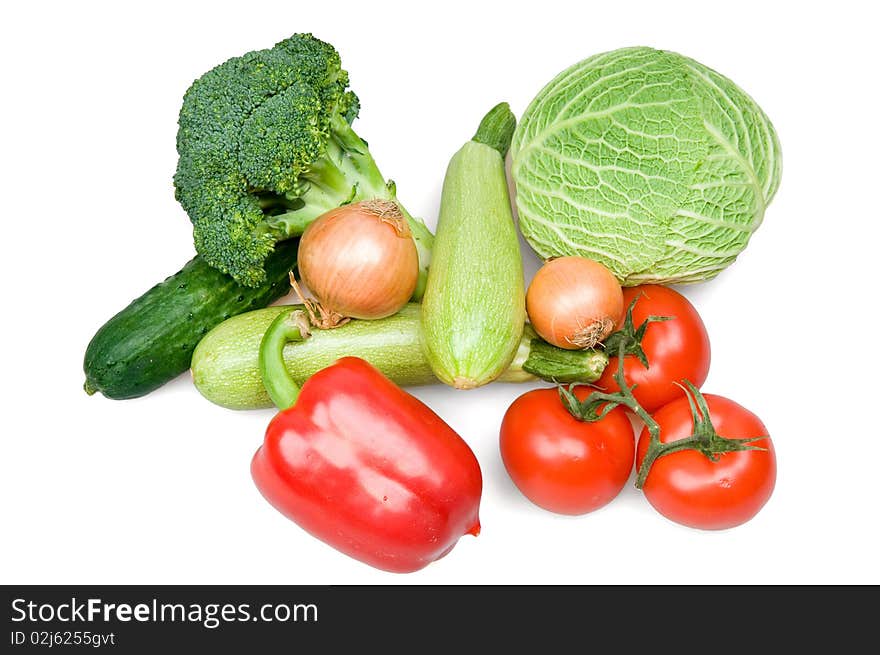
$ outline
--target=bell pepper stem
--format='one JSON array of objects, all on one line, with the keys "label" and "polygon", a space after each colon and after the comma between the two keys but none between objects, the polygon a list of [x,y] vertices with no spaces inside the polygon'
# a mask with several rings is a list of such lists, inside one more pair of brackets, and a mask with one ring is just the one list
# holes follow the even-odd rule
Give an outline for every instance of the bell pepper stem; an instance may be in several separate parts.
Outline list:
[{"label": "bell pepper stem", "polygon": [[286,367],[283,356],[284,347],[290,341],[302,341],[310,336],[309,323],[305,313],[298,309],[280,313],[270,325],[262,339],[259,354],[259,368],[263,384],[271,399],[278,408],[283,410],[293,406],[298,398],[300,388]]}]

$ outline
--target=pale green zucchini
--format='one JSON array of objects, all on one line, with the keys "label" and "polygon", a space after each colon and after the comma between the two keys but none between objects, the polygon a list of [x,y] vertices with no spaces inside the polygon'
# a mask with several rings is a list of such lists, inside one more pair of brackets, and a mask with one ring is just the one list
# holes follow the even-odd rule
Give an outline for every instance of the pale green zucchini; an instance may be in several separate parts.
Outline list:
[{"label": "pale green zucchini", "polygon": [[[311,375],[345,356],[356,356],[368,361],[400,385],[426,384],[435,381],[429,367],[424,366],[418,335],[413,339],[411,324],[418,321],[419,305],[409,303],[399,313],[377,321],[353,320],[343,326],[330,330],[313,330],[312,336],[302,342],[286,344],[284,354],[294,378],[300,385]],[[233,317],[225,321],[208,333],[198,344],[192,358],[191,371],[196,388],[209,400],[232,410],[273,406],[263,386],[258,366],[259,346],[264,333],[276,316],[289,307],[274,306]]]},{"label": "pale green zucchini", "polygon": [[422,311],[425,352],[436,376],[446,384],[464,389],[480,386],[497,378],[509,365],[515,354],[522,335],[525,316],[524,283],[518,236],[511,211],[504,161],[516,120],[506,103],[501,103],[487,114],[474,137],[452,157],[446,173],[441,198],[440,212]]},{"label": "pale green zucchini", "polygon": [[[370,362],[396,383],[403,385],[417,385],[437,382],[422,348],[420,305],[408,304],[398,314],[382,319],[370,321],[354,320],[333,330],[313,330],[310,337],[301,342],[286,344],[283,353],[286,365],[297,383],[301,384],[313,374],[344,356],[358,356]],[[199,392],[211,402],[232,409],[254,409],[274,406],[261,381],[258,358],[260,343],[267,328],[280,313],[289,310],[290,306],[273,306],[232,317],[208,332],[195,349],[191,364],[192,378]],[[527,382],[541,378],[562,383],[596,381],[607,364],[607,356],[599,350],[567,351],[554,347],[539,339],[528,326],[519,343],[515,357],[510,366],[497,380],[508,382]]]}]

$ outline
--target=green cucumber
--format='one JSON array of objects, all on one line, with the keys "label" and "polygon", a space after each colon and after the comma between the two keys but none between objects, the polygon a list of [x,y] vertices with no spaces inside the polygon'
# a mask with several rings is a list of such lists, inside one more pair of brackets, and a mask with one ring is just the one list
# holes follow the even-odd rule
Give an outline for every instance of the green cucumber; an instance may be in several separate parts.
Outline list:
[{"label": "green cucumber", "polygon": [[474,137],[453,156],[447,170],[442,191],[439,220],[423,303],[422,317],[426,355],[437,377],[445,383],[463,389],[477,387],[496,379],[512,361],[522,336],[525,313],[524,283],[518,236],[512,214],[505,171],[504,159],[516,121],[507,104],[502,102],[487,114]]},{"label": "green cucumber", "polygon": [[[310,337],[301,342],[287,344],[283,351],[284,360],[295,381],[300,385],[313,374],[345,356],[358,356],[370,362],[396,383],[402,385],[418,385],[436,383],[436,378],[422,348],[421,306],[410,302],[397,314],[378,320],[355,320],[331,330],[314,330]],[[211,402],[230,409],[272,408],[273,404],[263,385],[259,365],[259,350],[264,333],[279,314],[290,310],[290,306],[273,306],[232,317],[211,330],[199,343],[192,357],[191,370],[194,383],[199,392]],[[568,351],[554,347],[541,340],[527,325],[511,365],[497,380],[508,382],[527,382],[541,378],[561,382],[593,382],[599,378],[608,361],[603,351]]]},{"label": "green cucumber", "polygon": [[108,398],[125,399],[142,396],[164,384],[189,368],[192,354],[200,339],[211,329],[229,317],[265,306],[289,292],[288,272],[295,266],[298,240],[294,239],[277,244],[275,251],[266,262],[267,281],[257,288],[246,287],[208,265],[200,256],[196,256],[178,272],[133,301],[100,328],[87,346],[84,361],[85,382],[84,388],[89,395],[100,392]]}]

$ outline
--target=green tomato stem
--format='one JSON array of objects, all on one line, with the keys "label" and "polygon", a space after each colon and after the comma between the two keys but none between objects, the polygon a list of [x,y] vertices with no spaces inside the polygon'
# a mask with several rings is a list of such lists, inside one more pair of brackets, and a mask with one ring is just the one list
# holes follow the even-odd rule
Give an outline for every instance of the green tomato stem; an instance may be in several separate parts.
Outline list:
[{"label": "green tomato stem", "polygon": [[639,469],[635,485],[637,489],[642,489],[651,466],[656,458],[660,456],[663,445],[660,441],[660,426],[653,418],[638,402],[632,393],[635,387],[631,387],[626,383],[624,363],[627,347],[626,341],[621,339],[617,344],[618,348],[617,356],[618,364],[617,369],[614,374],[614,378],[620,391],[616,394],[598,394],[611,402],[625,406],[638,416],[644,423],[650,434],[649,449]]},{"label": "green tomato stem", "polygon": [[696,450],[712,461],[718,461],[723,454],[733,452],[751,450],[766,450],[766,448],[753,445],[753,442],[767,438],[767,435],[752,437],[728,439],[718,434],[712,423],[707,402],[698,389],[690,381],[686,381],[682,388],[690,406],[693,424],[692,434],[687,438],[666,443],[660,443],[658,426],[656,434],[652,432],[648,450],[639,469],[636,484],[637,488],[642,488],[653,464],[659,458],[677,452],[688,450]]},{"label": "green tomato stem", "polygon": [[712,461],[717,461],[723,453],[747,450],[766,450],[752,443],[765,438],[767,435],[738,439],[729,439],[719,436],[712,423],[707,402],[697,388],[688,380],[682,388],[689,402],[694,426],[690,437],[666,443],[661,442],[659,425],[654,419],[638,402],[633,393],[636,386],[629,386],[625,378],[624,361],[626,356],[634,356],[647,367],[649,363],[640,343],[647,328],[653,322],[670,320],[670,317],[649,316],[638,329],[633,328],[632,313],[637,299],[633,299],[627,311],[624,327],[606,340],[606,346],[616,349],[617,367],[613,377],[620,391],[612,393],[594,391],[582,402],[569,389],[560,386],[559,391],[561,400],[571,414],[579,420],[594,422],[600,420],[617,406],[624,406],[641,418],[649,433],[648,447],[637,473],[635,488],[642,489],[653,465],[659,457],[686,450],[696,450]]}]

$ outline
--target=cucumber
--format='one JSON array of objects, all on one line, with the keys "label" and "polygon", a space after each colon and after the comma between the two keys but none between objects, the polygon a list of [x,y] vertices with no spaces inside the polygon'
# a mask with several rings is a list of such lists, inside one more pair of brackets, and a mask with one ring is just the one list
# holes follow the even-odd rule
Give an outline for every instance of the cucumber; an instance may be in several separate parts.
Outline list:
[{"label": "cucumber", "polygon": [[523,332],[525,313],[524,281],[518,238],[512,215],[505,172],[504,159],[516,123],[507,103],[501,103],[487,114],[474,137],[453,156],[447,170],[442,191],[439,220],[423,303],[422,318],[426,354],[436,376],[446,384],[463,389],[477,387],[492,381],[502,373],[514,357]]},{"label": "cucumber", "polygon": [[288,272],[295,266],[298,240],[294,239],[278,244],[266,263],[267,281],[259,287],[251,288],[238,284],[229,276],[209,266],[200,256],[196,256],[178,272],[139,297],[103,325],[88,344],[84,358],[85,390],[89,395],[100,392],[108,398],[125,399],[142,396],[164,384],[189,368],[192,354],[200,339],[212,328],[231,316],[265,306],[289,292]]},{"label": "cucumber", "polygon": [[[421,307],[410,302],[397,314],[378,320],[355,320],[331,330],[314,330],[311,336],[302,342],[288,343],[283,350],[284,361],[295,381],[300,385],[313,374],[344,356],[356,356],[367,360],[399,385],[419,385],[437,382],[422,346]],[[268,327],[280,313],[290,310],[290,306],[274,306],[233,316],[211,330],[199,343],[192,357],[192,378],[197,389],[208,400],[223,407],[241,410],[273,407],[272,402],[262,383],[259,365],[260,343]],[[608,361],[603,351],[569,351],[553,347],[537,337],[527,326],[511,365],[497,380],[508,382],[527,382],[541,378],[561,382],[593,382],[599,378]]]}]

